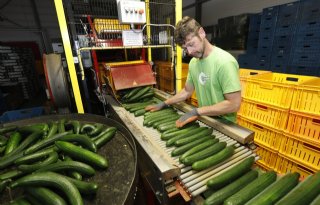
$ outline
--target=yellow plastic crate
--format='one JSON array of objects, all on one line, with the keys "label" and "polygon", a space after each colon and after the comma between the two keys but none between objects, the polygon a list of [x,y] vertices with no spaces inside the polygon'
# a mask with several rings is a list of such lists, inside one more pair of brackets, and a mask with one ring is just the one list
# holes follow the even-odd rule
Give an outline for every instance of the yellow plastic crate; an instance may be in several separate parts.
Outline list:
[{"label": "yellow plastic crate", "polygon": [[271,73],[271,71],[257,70],[241,68],[239,70],[239,74],[241,86],[241,95],[244,96],[245,91],[246,87],[246,83],[247,79],[248,78],[252,76],[264,73]]},{"label": "yellow plastic crate", "polygon": [[320,116],[320,78],[316,78],[316,79],[311,80],[304,83],[297,87],[294,92],[293,97],[291,108],[291,110],[293,110],[309,114]]},{"label": "yellow plastic crate", "polygon": [[320,114],[319,116],[315,116],[297,112],[293,111],[290,111],[288,119],[288,124],[286,129],[285,132],[290,134],[296,138],[299,139],[303,140],[309,143],[317,146],[320,147]]},{"label": "yellow plastic crate", "polygon": [[255,132],[254,139],[254,143],[262,147],[268,148],[274,151],[278,151],[280,146],[282,136],[283,136],[282,132],[280,132],[274,129],[261,125],[250,120],[246,119],[243,117],[238,117],[238,121],[237,119],[238,124],[251,130]]},{"label": "yellow plastic crate", "polygon": [[277,152],[274,151],[266,148],[258,147],[255,152],[261,158],[257,161],[256,162],[257,164],[263,166],[261,167],[266,167],[270,169],[274,169],[276,165],[277,156]]},{"label": "yellow plastic crate", "polygon": [[95,28],[98,33],[105,32],[113,33],[116,32],[120,32],[123,30],[130,30],[130,25],[128,24],[120,24],[118,19],[94,19],[93,23]]},{"label": "yellow plastic crate", "polygon": [[280,146],[279,153],[283,155],[297,163],[304,165],[311,168],[312,169],[316,170],[320,170],[320,147],[318,147],[314,145],[301,140],[298,140],[289,135],[285,133]]},{"label": "yellow plastic crate", "polygon": [[318,171],[314,169],[313,169],[292,161],[285,156],[281,154],[278,154],[277,160],[276,162],[276,166],[274,170],[278,173],[283,174],[297,172],[300,174],[300,177],[304,178]]},{"label": "yellow plastic crate", "polygon": [[284,109],[277,108],[272,106],[263,104],[248,100],[244,99],[243,99],[241,104],[240,111],[237,113],[243,117],[244,117],[249,120],[258,124],[274,128],[279,130],[283,130],[285,129],[288,115],[288,110]]},{"label": "yellow plastic crate", "polygon": [[315,77],[284,74],[278,73],[265,73],[259,75],[253,76],[247,79],[245,92],[244,94],[244,98],[271,105],[276,106],[280,108],[289,109],[292,99],[294,87],[308,80],[315,79]]}]

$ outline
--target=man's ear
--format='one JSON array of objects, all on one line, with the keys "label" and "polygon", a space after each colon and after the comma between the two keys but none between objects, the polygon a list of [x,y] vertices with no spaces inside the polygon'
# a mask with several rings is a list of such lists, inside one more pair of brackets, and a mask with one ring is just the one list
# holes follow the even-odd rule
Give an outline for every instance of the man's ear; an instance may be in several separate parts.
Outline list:
[{"label": "man's ear", "polygon": [[206,36],[206,34],[203,28],[204,27],[200,27],[199,32],[198,30],[199,33],[199,35],[203,40]]}]

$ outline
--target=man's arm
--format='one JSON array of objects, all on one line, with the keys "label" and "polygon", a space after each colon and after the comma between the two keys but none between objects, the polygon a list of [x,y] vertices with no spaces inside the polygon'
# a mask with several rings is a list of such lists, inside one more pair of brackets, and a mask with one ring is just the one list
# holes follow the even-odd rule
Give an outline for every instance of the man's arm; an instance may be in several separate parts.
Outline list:
[{"label": "man's arm", "polygon": [[237,91],[232,93],[224,94],[225,100],[218,103],[214,105],[206,106],[202,107],[197,109],[199,115],[212,116],[217,116],[226,114],[231,113],[237,112],[239,110],[241,102],[241,91]]}]

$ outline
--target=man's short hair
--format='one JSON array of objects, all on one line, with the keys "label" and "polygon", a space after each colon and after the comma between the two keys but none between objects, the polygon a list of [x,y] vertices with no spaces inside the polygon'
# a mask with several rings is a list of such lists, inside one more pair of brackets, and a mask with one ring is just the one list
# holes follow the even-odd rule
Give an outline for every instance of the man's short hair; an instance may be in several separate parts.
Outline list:
[{"label": "man's short hair", "polygon": [[201,25],[194,19],[188,16],[185,16],[177,23],[174,34],[174,38],[176,43],[181,46],[182,45],[185,43],[186,37],[190,34],[194,34],[192,35],[198,36],[198,32],[201,27]]}]

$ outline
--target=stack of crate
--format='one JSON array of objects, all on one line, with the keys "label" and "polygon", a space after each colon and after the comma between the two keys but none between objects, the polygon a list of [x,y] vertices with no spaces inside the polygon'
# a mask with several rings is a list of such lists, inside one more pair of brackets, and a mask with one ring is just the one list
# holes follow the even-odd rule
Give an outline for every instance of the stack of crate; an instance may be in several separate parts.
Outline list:
[{"label": "stack of crate", "polygon": [[310,174],[320,170],[320,78],[317,78],[303,83],[298,87],[296,87],[293,93],[293,97],[291,106],[288,117],[288,122],[282,138],[277,161],[276,171],[280,173],[285,173],[289,171],[297,171],[301,173]]},{"label": "stack of crate", "polygon": [[273,43],[270,61],[270,69],[274,72],[278,72],[285,73],[288,66],[288,62],[289,60],[295,33],[298,16],[299,6],[299,2],[294,2],[288,4],[280,5],[275,28],[274,35]]},{"label": "stack of crate", "polygon": [[284,132],[287,127],[287,122],[294,91],[300,84],[316,78],[314,77],[274,73],[265,73],[253,76],[247,79],[241,107],[238,113],[238,123],[243,126],[255,131],[255,135],[254,140],[255,144],[259,146],[258,154],[261,158],[257,163],[261,166],[267,169],[276,169],[278,154],[281,147],[281,142],[284,137]]},{"label": "stack of crate", "polygon": [[306,0],[300,2],[300,10],[298,19],[298,25],[295,34],[293,45],[294,48],[291,52],[291,57],[289,63],[288,72],[293,73],[305,75],[309,75],[320,76],[320,71],[319,67],[320,61],[320,1],[316,0]]},{"label": "stack of crate", "polygon": [[37,79],[35,70],[34,57],[31,48],[25,48],[4,46],[0,46],[0,86],[5,86],[12,83],[19,83],[23,92],[23,99],[29,99],[34,96],[34,94],[38,92]]}]

